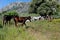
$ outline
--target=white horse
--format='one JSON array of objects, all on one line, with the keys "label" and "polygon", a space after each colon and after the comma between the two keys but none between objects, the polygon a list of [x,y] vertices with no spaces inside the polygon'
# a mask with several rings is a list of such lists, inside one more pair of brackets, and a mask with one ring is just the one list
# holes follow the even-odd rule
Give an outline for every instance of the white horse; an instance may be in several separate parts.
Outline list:
[{"label": "white horse", "polygon": [[26,20],[27,23],[31,21],[30,20]]},{"label": "white horse", "polygon": [[40,20],[41,18],[41,16],[36,16],[38,17],[32,17],[31,21],[32,19],[32,21],[36,20]]},{"label": "white horse", "polygon": [[44,20],[44,17],[39,18],[42,20]]},{"label": "white horse", "polygon": [[[42,20],[44,20],[44,17],[38,16],[34,17],[31,17],[31,21]],[[26,22],[31,22],[28,20],[26,20]]]}]

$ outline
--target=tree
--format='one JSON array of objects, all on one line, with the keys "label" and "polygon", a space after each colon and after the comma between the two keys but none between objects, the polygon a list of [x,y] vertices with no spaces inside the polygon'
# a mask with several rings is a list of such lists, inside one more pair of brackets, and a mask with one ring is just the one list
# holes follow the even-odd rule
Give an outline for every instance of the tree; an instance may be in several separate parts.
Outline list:
[{"label": "tree", "polygon": [[30,3],[29,13],[37,13],[37,9],[41,4],[45,2],[45,0],[33,0],[31,4]]},{"label": "tree", "polygon": [[53,15],[58,12],[57,11],[59,8],[59,6],[56,0],[33,0],[31,4],[30,3],[29,13],[36,13],[41,14],[42,13],[48,15],[52,15],[53,13]]}]

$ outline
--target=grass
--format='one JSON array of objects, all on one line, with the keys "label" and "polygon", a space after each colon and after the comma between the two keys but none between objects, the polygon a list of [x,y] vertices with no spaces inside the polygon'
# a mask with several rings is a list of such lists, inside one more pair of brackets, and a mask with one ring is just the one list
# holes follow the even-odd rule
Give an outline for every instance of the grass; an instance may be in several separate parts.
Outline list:
[{"label": "grass", "polygon": [[36,22],[29,23],[32,29],[34,29],[37,33],[37,31],[43,34],[41,35],[45,35],[47,38],[48,36],[48,40],[60,40],[59,36],[60,38],[60,19],[55,19],[51,22],[45,21],[34,21]]},{"label": "grass", "polygon": [[[3,26],[2,24],[2,20],[0,18],[0,28],[1,26],[0,31],[0,40],[60,40],[60,19],[55,19],[51,21],[53,22],[48,22],[47,20],[41,21],[43,20],[34,21],[26,23],[28,25],[26,26],[20,26],[19,24],[19,27],[15,27],[14,23],[13,23],[9,25]],[[26,15],[22,14],[19,16],[24,16],[22,15],[27,16],[27,15],[30,16],[28,14],[24,14]],[[30,14],[32,16],[38,16],[38,13],[37,15],[35,14]],[[13,22],[13,21],[12,20],[12,22]]]},{"label": "grass", "polygon": [[21,27],[17,28],[12,25],[13,26],[7,27],[9,26],[6,26],[1,29],[0,30],[0,40],[35,40],[35,38],[31,36],[28,32],[26,32],[24,28]]},{"label": "grass", "polygon": [[32,14],[34,13],[30,14],[26,13],[22,13],[18,15],[21,16],[39,16],[39,14]]}]

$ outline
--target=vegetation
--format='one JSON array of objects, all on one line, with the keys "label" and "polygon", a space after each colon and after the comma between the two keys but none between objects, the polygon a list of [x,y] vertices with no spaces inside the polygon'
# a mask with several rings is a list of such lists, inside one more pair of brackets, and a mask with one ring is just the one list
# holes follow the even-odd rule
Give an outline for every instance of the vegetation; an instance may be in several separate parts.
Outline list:
[{"label": "vegetation", "polygon": [[9,11],[4,14],[6,15],[18,15],[18,14],[14,9],[13,11]]},{"label": "vegetation", "polygon": [[58,14],[59,7],[60,7],[57,1],[56,0],[52,1],[54,0],[33,0],[31,4],[30,3],[30,7],[29,12],[31,13],[35,13],[42,14],[40,13],[50,15],[54,14]]}]

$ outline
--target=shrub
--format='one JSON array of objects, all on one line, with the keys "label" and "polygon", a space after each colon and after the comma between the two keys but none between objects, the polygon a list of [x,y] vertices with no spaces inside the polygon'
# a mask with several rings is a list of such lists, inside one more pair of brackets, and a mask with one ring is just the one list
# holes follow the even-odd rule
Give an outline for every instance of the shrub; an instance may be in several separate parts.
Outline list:
[{"label": "shrub", "polygon": [[6,13],[4,14],[7,15],[18,15],[18,14],[15,10],[13,11],[9,11]]}]

